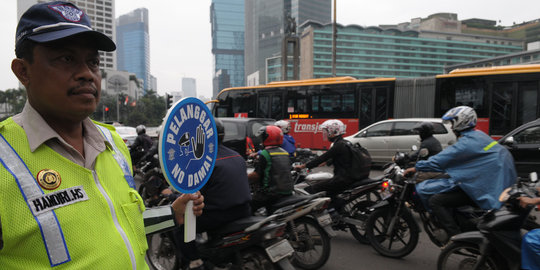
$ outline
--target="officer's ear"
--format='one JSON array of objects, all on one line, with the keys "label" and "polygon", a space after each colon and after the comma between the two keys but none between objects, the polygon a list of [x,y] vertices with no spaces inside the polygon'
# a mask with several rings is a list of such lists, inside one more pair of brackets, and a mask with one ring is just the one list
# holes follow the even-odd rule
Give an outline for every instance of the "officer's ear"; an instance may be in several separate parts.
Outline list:
[{"label": "officer's ear", "polygon": [[27,88],[28,85],[30,80],[29,77],[28,67],[29,63],[24,59],[18,58],[16,58],[12,60],[11,67],[12,71],[21,83],[22,84]]}]

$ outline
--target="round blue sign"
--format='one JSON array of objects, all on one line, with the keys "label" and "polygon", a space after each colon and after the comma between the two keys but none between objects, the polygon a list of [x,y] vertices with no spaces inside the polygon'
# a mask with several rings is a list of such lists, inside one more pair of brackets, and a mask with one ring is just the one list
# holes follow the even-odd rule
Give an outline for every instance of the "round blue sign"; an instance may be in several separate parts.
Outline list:
[{"label": "round blue sign", "polygon": [[217,134],[215,122],[208,107],[200,100],[196,98],[188,97],[179,101],[170,108],[163,122],[159,139],[159,158],[162,170],[165,177],[169,184],[175,189],[183,193],[194,193],[204,186],[210,177],[213,170],[217,153]]}]

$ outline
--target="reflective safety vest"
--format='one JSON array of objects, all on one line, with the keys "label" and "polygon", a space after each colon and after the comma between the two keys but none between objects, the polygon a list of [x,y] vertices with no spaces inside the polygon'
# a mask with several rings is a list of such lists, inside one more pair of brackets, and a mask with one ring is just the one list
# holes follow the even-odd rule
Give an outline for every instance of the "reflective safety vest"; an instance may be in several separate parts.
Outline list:
[{"label": "reflective safety vest", "polygon": [[0,213],[4,246],[0,251],[0,269],[91,269],[148,269],[144,257],[147,247],[142,216],[144,209],[143,201],[134,188],[129,162],[129,153],[121,138],[103,125],[97,125],[109,143],[106,150],[99,154],[96,160],[94,170],[89,170],[74,163],[58,154],[44,143],[31,153],[25,131],[10,118],[0,123]]}]

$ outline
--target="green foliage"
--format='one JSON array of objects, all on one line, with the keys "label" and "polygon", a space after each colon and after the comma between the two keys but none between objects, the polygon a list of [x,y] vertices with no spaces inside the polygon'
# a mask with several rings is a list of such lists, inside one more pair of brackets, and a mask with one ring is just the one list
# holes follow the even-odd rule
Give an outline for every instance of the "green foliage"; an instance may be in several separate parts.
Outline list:
[{"label": "green foliage", "polygon": [[18,89],[8,89],[4,91],[0,91],[0,120],[3,120],[9,117],[21,112],[26,102],[26,93],[24,89],[20,88]]},{"label": "green foliage", "polygon": [[[146,94],[134,103],[134,98],[128,96],[128,103],[124,104],[126,98],[124,94],[118,95],[118,102],[116,94],[115,96],[104,94],[102,96],[97,110],[91,117],[96,120],[106,122],[117,122],[117,117],[119,118],[119,122],[128,126],[136,126],[142,124],[148,126],[159,126],[162,122],[162,120],[166,113],[165,102],[164,97],[158,96],[155,91],[148,91]],[[109,111],[105,112],[105,107],[109,107]]]}]

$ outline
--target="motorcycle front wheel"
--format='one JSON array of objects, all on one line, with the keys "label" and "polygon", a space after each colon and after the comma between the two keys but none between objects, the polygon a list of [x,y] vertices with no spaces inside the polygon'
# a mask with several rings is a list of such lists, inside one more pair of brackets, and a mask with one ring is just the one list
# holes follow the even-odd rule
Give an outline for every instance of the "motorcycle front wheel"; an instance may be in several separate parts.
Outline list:
[{"label": "motorcycle front wheel", "polygon": [[389,208],[384,207],[376,210],[370,214],[366,222],[366,235],[371,245],[377,252],[386,257],[399,258],[403,257],[411,253],[415,248],[418,242],[419,236],[419,231],[415,229],[416,225],[415,221],[412,215],[409,211],[401,211],[395,219],[395,223],[391,232],[388,232],[389,226],[394,217],[394,212]]},{"label": "motorcycle front wheel", "polygon": [[438,258],[437,265],[437,270],[467,270],[471,269],[492,270],[500,270],[505,269],[505,262],[501,262],[496,256],[489,256],[480,268],[475,268],[476,263],[477,263],[481,253],[478,246],[471,243],[453,242],[445,247],[440,254]]},{"label": "motorcycle front wheel", "polygon": [[289,236],[288,239],[290,243],[295,251],[291,260],[293,265],[303,269],[311,270],[320,268],[326,263],[329,258],[331,249],[330,238],[323,228],[318,223],[318,222],[310,218],[301,218],[294,221],[294,228],[291,228],[291,224],[287,225],[289,226],[288,232]]},{"label": "motorcycle front wheel", "polygon": [[362,222],[364,225],[356,225],[350,224],[349,229],[354,238],[359,242],[363,244],[370,244],[369,240],[367,239],[365,231],[366,223],[369,214],[368,210],[371,206],[375,205],[380,198],[379,193],[371,192],[360,198],[363,199],[354,204],[349,212],[349,217]]},{"label": "motorcycle front wheel", "polygon": [[157,234],[147,235],[148,248],[146,256],[147,254],[147,259],[151,266],[156,270],[176,270],[180,268],[177,252],[176,254],[176,248],[173,240],[168,233],[158,233]]}]

